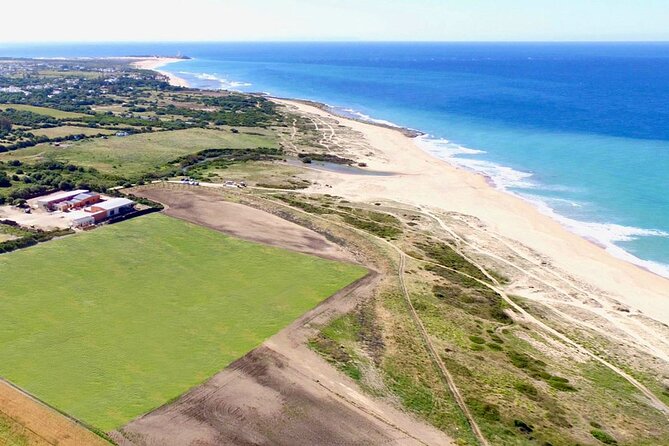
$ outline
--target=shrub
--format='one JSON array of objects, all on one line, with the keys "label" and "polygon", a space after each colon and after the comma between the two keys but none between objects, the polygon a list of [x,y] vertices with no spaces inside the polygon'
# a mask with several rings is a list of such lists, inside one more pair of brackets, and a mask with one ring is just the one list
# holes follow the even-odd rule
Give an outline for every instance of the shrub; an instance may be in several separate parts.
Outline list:
[{"label": "shrub", "polygon": [[500,421],[501,417],[498,407],[496,405],[476,400],[470,400],[468,405],[475,414],[481,418],[490,421]]},{"label": "shrub", "polygon": [[593,429],[591,432],[592,436],[604,444],[611,445],[616,445],[618,444],[617,440],[610,435],[603,431],[598,429]]},{"label": "shrub", "polygon": [[514,420],[514,426],[521,432],[525,434],[529,434],[533,432],[533,427],[527,424],[521,420]]},{"label": "shrub", "polygon": [[519,382],[514,385],[514,388],[523,394],[532,398],[538,396],[538,391],[532,384],[524,382]]}]

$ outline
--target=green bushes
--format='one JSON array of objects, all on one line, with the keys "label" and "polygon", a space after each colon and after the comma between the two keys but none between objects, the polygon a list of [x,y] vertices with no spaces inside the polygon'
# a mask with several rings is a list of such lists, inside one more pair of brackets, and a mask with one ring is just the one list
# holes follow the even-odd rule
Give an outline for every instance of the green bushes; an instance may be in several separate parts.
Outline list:
[{"label": "green bushes", "polygon": [[617,440],[610,435],[603,431],[598,429],[593,429],[591,432],[592,436],[601,442],[601,443],[609,445],[616,445],[618,444]]},{"label": "green bushes", "polygon": [[515,384],[514,383],[514,388],[520,392],[521,393],[531,398],[532,399],[536,398],[538,395],[538,390],[532,384],[524,382],[519,382]]},{"label": "green bushes", "polygon": [[435,242],[437,243],[421,243],[416,245],[425,252],[427,256],[435,262],[446,267],[452,268],[462,272],[470,276],[486,282],[488,279],[478,268],[459,254],[451,247],[443,243]]},{"label": "green bushes", "polygon": [[16,250],[33,246],[39,243],[48,241],[56,237],[68,235],[75,232],[70,229],[56,229],[58,230],[48,231],[32,230],[28,231],[29,234],[17,239],[10,240],[0,243],[0,253],[8,253]]},{"label": "green bushes", "polygon": [[[433,286],[433,294],[440,300],[454,307],[459,308],[474,316],[484,319],[505,324],[513,322],[511,318],[505,312],[507,305],[497,293],[479,282],[450,270],[429,263],[425,268],[450,282]],[[491,336],[492,341],[500,343],[501,339],[496,336]]]},{"label": "green bushes", "polygon": [[527,354],[517,352],[512,350],[507,352],[507,355],[512,364],[517,367],[524,370],[528,375],[537,380],[542,380],[555,389],[561,391],[578,391],[575,387],[569,383],[569,380],[560,376],[552,375],[546,371],[546,363]]},{"label": "green bushes", "polygon": [[348,214],[344,214],[343,218],[346,223],[357,228],[373,234],[379,237],[387,239],[395,239],[402,234],[402,230],[397,227],[378,223],[374,221],[362,219]]}]

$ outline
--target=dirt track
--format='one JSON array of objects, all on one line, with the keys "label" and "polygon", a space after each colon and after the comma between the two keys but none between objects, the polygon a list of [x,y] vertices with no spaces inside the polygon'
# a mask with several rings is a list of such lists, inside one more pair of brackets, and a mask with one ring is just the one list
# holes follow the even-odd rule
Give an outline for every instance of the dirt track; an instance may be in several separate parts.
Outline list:
[{"label": "dirt track", "polygon": [[[373,273],[336,294],[267,341],[260,347],[242,358],[201,386],[193,389],[173,403],[165,406],[130,423],[111,435],[120,446],[249,445],[453,445],[445,434],[384,402],[369,396],[361,391],[356,383],[339,372],[306,346],[306,341],[317,332],[313,327],[326,322],[336,315],[352,310],[360,301],[372,295],[381,277]],[[231,207],[223,202],[212,207],[210,191],[196,189],[184,191],[155,188],[140,194],[171,206],[167,213],[225,231],[219,221],[229,218]],[[279,219],[284,223],[264,225],[262,235],[280,246],[304,252],[304,243],[295,244],[294,239],[281,236],[284,230],[294,224]],[[330,253],[344,252],[316,233],[299,226],[301,234],[310,233],[308,240],[320,240],[320,247],[326,242]],[[273,221],[276,217],[258,210],[245,208],[244,215],[257,221]],[[180,207],[183,202],[189,202],[187,208]]]}]

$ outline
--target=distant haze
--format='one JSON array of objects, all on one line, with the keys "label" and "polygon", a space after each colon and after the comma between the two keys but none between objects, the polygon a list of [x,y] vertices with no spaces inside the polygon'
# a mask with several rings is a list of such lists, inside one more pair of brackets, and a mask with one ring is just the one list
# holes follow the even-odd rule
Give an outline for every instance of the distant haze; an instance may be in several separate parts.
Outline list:
[{"label": "distant haze", "polygon": [[339,0],[117,0],[105,2],[78,0],[23,0],[16,2],[4,2],[0,8],[0,51],[2,42],[129,41],[260,41],[268,40],[461,41],[650,40],[669,40],[669,0]]}]

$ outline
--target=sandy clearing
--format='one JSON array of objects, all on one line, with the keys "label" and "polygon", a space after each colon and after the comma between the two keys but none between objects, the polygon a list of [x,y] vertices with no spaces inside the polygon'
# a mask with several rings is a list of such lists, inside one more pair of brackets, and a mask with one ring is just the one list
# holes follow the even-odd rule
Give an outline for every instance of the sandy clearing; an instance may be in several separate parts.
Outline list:
[{"label": "sandy clearing", "polygon": [[110,446],[108,442],[66,417],[18,390],[6,382],[0,379],[0,411],[6,416],[18,422],[29,432],[30,445],[77,446]]},{"label": "sandy clearing", "polygon": [[6,205],[0,207],[0,220],[12,220],[23,226],[30,227],[35,227],[43,230],[64,229],[70,227],[69,221],[63,217],[66,215],[61,212],[56,212],[50,213],[43,210],[33,210],[30,214],[26,214],[23,209],[20,209],[13,206]]},{"label": "sandy clearing", "polygon": [[238,238],[335,260],[353,261],[352,256],[340,247],[314,231],[266,212],[243,205],[225,201],[221,193],[212,189],[168,184],[137,188],[132,193],[164,204],[168,207],[164,212],[168,215],[220,231]]}]

